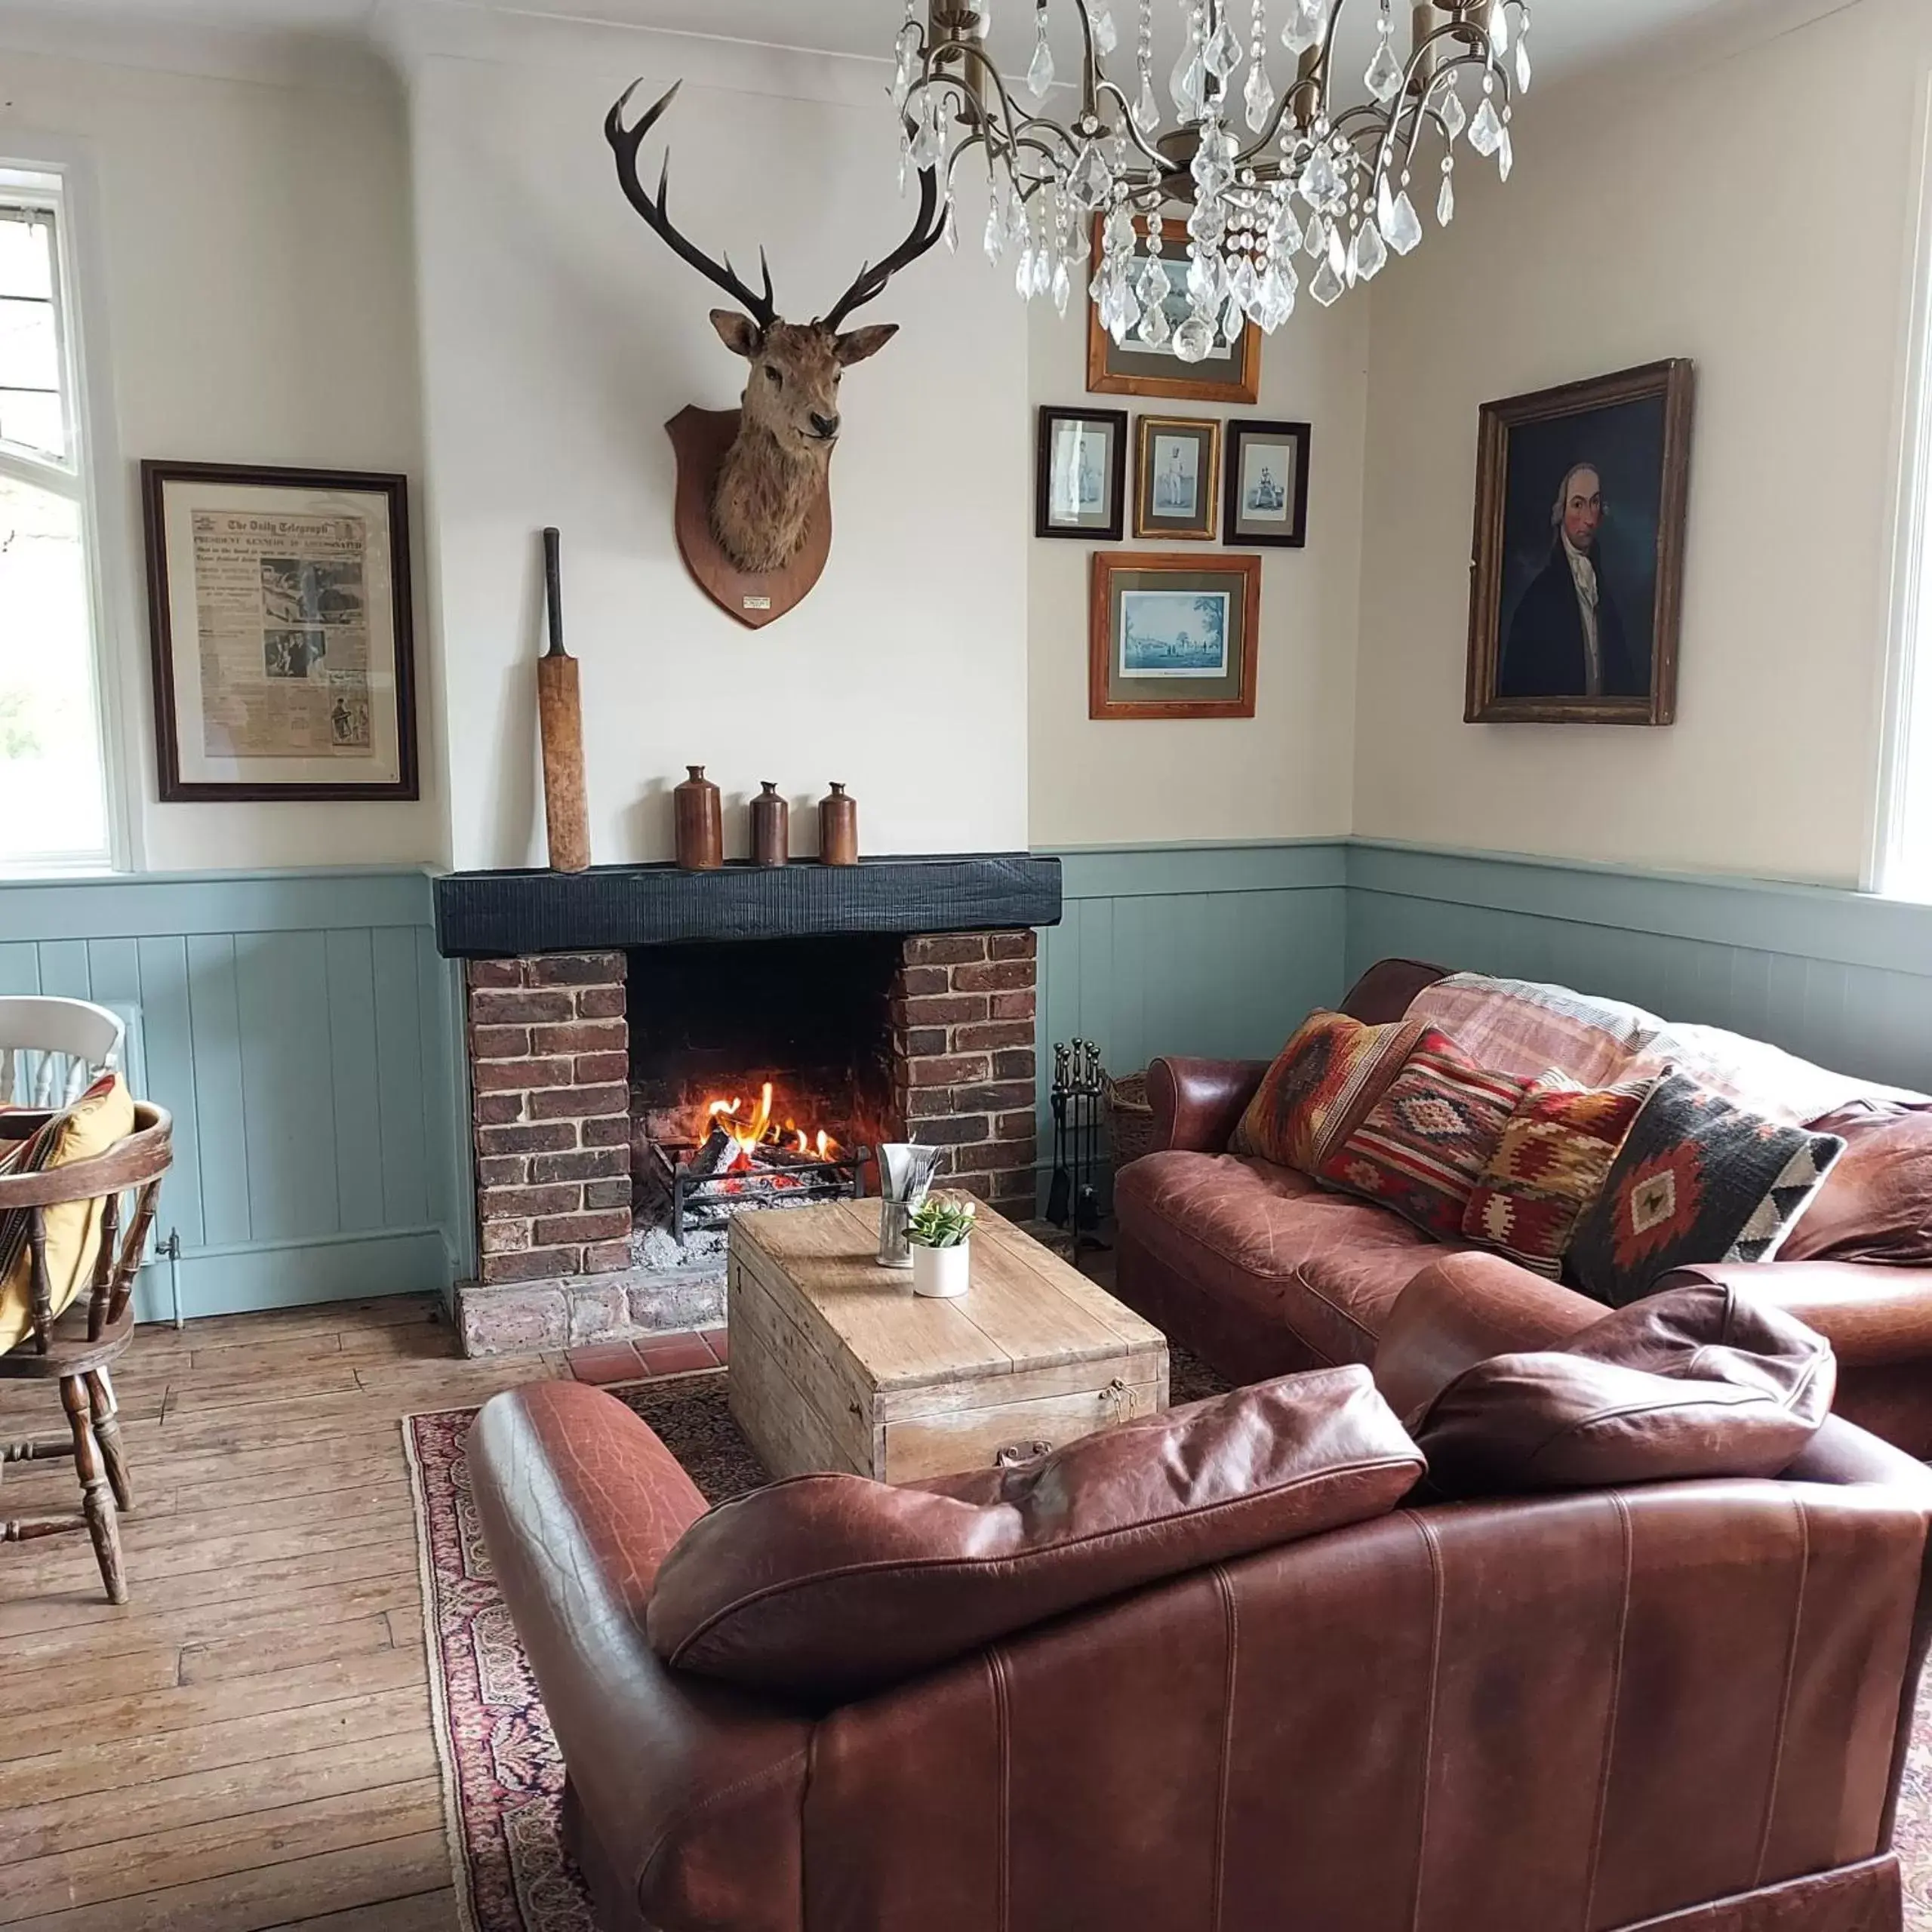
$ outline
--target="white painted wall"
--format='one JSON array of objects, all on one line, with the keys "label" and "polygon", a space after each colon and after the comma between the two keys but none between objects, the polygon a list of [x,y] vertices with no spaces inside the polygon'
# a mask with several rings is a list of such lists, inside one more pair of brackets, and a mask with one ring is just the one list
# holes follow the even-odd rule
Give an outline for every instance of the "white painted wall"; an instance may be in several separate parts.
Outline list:
[{"label": "white painted wall", "polygon": [[[1063,320],[1044,302],[1032,305],[1029,389],[1032,405],[1128,409],[1131,423],[1143,414],[1309,421],[1312,426],[1308,546],[1300,551],[1264,548],[1257,713],[1254,720],[1093,721],[1088,715],[1088,586],[1094,545],[1057,539],[1032,542],[1029,567],[1032,841],[1039,846],[1323,836],[1348,831],[1355,736],[1354,659],[1361,568],[1361,523],[1368,318],[1360,297],[1326,313],[1308,300],[1263,348],[1260,401],[1251,409],[1085,394],[1086,324],[1077,311]],[[1143,550],[1186,547],[1132,539],[1131,501],[1124,547]]]},{"label": "white painted wall", "polygon": [[[1454,229],[1392,269],[1374,290],[1354,829],[1368,836],[1855,884],[1865,858],[1876,790],[1922,87],[1932,57],[1932,11],[1921,0],[1867,0],[1716,60],[1654,58],[1623,75],[1593,75],[1530,100],[1519,122],[1517,172],[1506,189],[1464,192]],[[1477,414],[1483,401],[1675,355],[1699,368],[1677,724],[1669,729],[1464,724],[1461,721]]]},{"label": "white painted wall", "polygon": [[688,38],[429,8],[415,18],[408,51],[438,592],[448,663],[448,743],[454,861],[461,867],[540,863],[543,846],[533,687],[540,617],[540,528],[562,531],[568,642],[583,663],[593,853],[598,863],[663,859],[672,851],[670,787],[697,761],[726,790],[728,852],[743,850],[743,800],[768,777],[792,798],[794,850],[814,849],[814,799],[837,778],[860,800],[862,849],[872,854],[1021,848],[1027,842],[1026,565],[1029,495],[1026,319],[1007,281],[968,252],[928,257],[863,314],[906,333],[844,383],[845,433],[834,460],[835,546],[824,579],[798,610],[764,632],[746,632],[702,597],[676,554],[671,515],[675,470],[663,423],[685,405],[732,406],[744,378],[706,321],[721,297],[654,236],[622,198],[601,127],[611,100],[639,73],[646,102],[681,74],[687,84],[664,127],[675,146],[672,205],[690,235],[746,266],[768,245],[782,310],[801,320],[828,307],[862,265],[897,245],[915,205],[894,194],[894,137],[877,66]]},{"label": "white painted wall", "polygon": [[[1748,49],[1589,75],[1531,98],[1508,189],[1464,192],[1458,224],[1331,315],[1306,306],[1267,347],[1260,415],[1314,422],[1310,546],[1266,557],[1258,718],[1254,723],[1094,724],[1085,718],[1088,546],[1032,539],[1032,407],[1083,398],[1082,327],[1020,306],[974,245],[921,263],[872,311],[907,334],[848,383],[832,565],[811,599],[769,632],[744,633],[699,595],[675,554],[666,417],[688,402],[728,405],[740,377],[704,321],[712,294],[647,233],[620,197],[598,128],[608,100],[636,74],[689,82],[672,118],[677,206],[694,233],[749,261],[767,241],[783,299],[809,314],[903,228],[877,66],[412,1],[400,8],[409,110],[368,63],[217,59],[186,29],[48,33],[23,53],[20,13],[0,5],[0,147],[31,155],[37,139],[84,155],[98,193],[92,322],[112,338],[119,582],[112,645],[143,861],[156,869],[437,860],[509,865],[542,854],[531,666],[539,628],[537,530],[562,526],[571,642],[585,663],[597,857],[655,858],[669,851],[668,788],[697,759],[740,799],[768,776],[804,805],[836,777],[859,795],[868,851],[1360,834],[1849,883],[1864,859],[1875,789],[1921,77],[1932,62],[1932,15],[1915,0],[1866,0],[1792,27],[1806,0],[1766,0],[1784,31]],[[427,619],[418,640],[426,797],[420,806],[156,806],[133,466],[144,454],[401,469],[415,476]],[[1476,411],[1484,400],[1673,353],[1700,363],[1679,724],[1660,732],[1460,723]],[[1823,115],[1835,130],[1829,168],[1799,134]]]},{"label": "white painted wall", "polygon": [[[0,152],[79,160],[89,180],[94,231],[80,238],[96,270],[82,289],[85,326],[108,338],[112,395],[102,400],[120,460],[104,477],[112,633],[106,642],[137,863],[156,870],[433,860],[445,843],[432,747],[437,707],[428,640],[418,637],[426,794],[420,804],[158,804],[137,500],[137,462],[146,457],[420,472],[421,436],[401,101],[382,70],[365,62],[312,78],[303,64],[266,60],[255,45],[188,33],[123,33],[96,22],[85,38],[47,29],[45,44],[84,44],[92,57],[17,50],[35,22],[11,14],[0,25],[14,47],[0,57]],[[239,48],[245,57],[220,75],[185,69],[223,66]]]}]

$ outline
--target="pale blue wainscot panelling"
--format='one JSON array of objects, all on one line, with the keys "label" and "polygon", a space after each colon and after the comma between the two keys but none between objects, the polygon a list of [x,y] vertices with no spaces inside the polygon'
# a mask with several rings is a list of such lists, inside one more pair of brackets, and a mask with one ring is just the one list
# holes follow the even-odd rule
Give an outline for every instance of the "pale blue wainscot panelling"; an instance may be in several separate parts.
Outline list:
[{"label": "pale blue wainscot panelling", "polygon": [[[131,1017],[131,1077],[176,1116],[176,1166],[164,1192],[161,1226],[180,1233],[183,1306],[191,1315],[443,1287],[472,1267],[459,980],[435,952],[426,876],[401,870],[0,883],[0,992],[51,991],[94,998]],[[1043,1162],[1051,1158],[1051,1043],[1091,1037],[1115,1072],[1135,1070],[1161,1053],[1268,1057],[1310,1008],[1334,1001],[1366,964],[1392,954],[1567,983],[1764,1038],[1835,1068],[1932,1090],[1932,909],[1846,892],[1352,841],[1063,850],[1065,919],[1041,934],[1038,1020]],[[165,1265],[143,1272],[143,1318],[168,1312]]]},{"label": "pale blue wainscot panelling", "polygon": [[1041,934],[1038,1015],[1041,1168],[1052,1162],[1052,1122],[1048,1102],[1053,1043],[1081,1037],[1097,1042],[1108,1070],[1117,1075],[1138,1070],[1159,1054],[1268,1058],[1310,1009],[1336,998],[1346,937],[1345,852],[1338,841],[1063,849],[1063,921]]},{"label": "pale blue wainscot panelling", "polygon": [[[468,1266],[467,1176],[457,980],[433,946],[429,878],[417,870],[149,877],[0,884],[0,993],[50,992],[92,999],[138,1017],[130,1081],[174,1115],[175,1164],[163,1190],[157,1232],[180,1235],[181,1307],[189,1316],[443,1287]],[[171,1312],[171,1270],[159,1260],[143,1270],[138,1307],[143,1320]]]},{"label": "pale blue wainscot panelling", "polygon": [[1064,923],[1042,934],[1038,1029],[1043,1163],[1050,1158],[1051,1043],[1081,1035],[1098,1041],[1110,1071],[1133,1071],[1161,1053],[1270,1057],[1309,1009],[1337,1001],[1355,977],[1379,958],[1408,955],[1461,968],[1555,982],[1634,1001],[1671,1018],[1730,1027],[1838,1069],[1932,1091],[1932,907],[1845,891],[1718,875],[1671,875],[1591,864],[1349,839],[1284,844],[1066,850]]},{"label": "pale blue wainscot panelling", "polygon": [[1932,1091],[1932,908],[1857,893],[1727,877],[1649,874],[1607,866],[1355,841],[1347,851],[1346,978],[1385,955],[1417,956],[1460,968],[1561,983],[1631,1001],[1674,1020],[1714,1024],[1766,1040],[1838,1070]]},{"label": "pale blue wainscot panelling", "polygon": [[1064,907],[1062,924],[1043,932],[1039,978],[1039,1036],[1043,1054],[1056,1041],[1081,1037],[1096,1041],[1111,1072],[1136,1071],[1159,1053],[1267,1057],[1310,1008],[1334,997],[1346,934],[1345,854],[1337,841],[1062,850]]}]

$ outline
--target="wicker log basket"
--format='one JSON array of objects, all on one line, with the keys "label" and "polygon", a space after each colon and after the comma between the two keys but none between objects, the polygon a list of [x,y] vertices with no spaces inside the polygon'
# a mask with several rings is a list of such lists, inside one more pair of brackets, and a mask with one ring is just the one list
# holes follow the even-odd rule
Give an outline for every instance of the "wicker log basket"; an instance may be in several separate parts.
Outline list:
[{"label": "wicker log basket", "polygon": [[1153,1110],[1146,1097],[1147,1077],[1145,1070],[1106,1081],[1105,1106],[1110,1145],[1116,1170],[1154,1150],[1155,1136]]}]

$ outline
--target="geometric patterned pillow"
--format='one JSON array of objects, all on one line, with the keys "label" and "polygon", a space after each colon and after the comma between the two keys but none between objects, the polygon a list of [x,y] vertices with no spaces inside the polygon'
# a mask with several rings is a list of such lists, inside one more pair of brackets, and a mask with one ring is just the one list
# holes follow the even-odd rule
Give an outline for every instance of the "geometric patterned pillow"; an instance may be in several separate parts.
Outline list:
[{"label": "geometric patterned pillow", "polygon": [[1506,1126],[1466,1206],[1460,1229],[1464,1237],[1497,1248],[1519,1264],[1553,1281],[1560,1278],[1563,1260],[1580,1217],[1598,1194],[1654,1081],[1650,1078],[1605,1089],[1588,1091],[1548,1075],[1524,1094]]},{"label": "geometric patterned pillow", "polygon": [[1401,1066],[1424,1029],[1420,1021],[1368,1026],[1341,1014],[1318,1011],[1309,1017],[1277,1057],[1247,1109],[1229,1143],[1232,1152],[1257,1157],[1313,1175],[1331,1150],[1351,1131]]},{"label": "geometric patterned pillow", "polygon": [[1580,1220],[1568,1257],[1571,1268],[1583,1291],[1616,1308],[1641,1298],[1672,1268],[1722,1261],[1770,1261],[1847,1145],[1842,1138],[1771,1121],[1724,1098],[1683,1073],[1670,1071],[1657,1081],[1614,1161],[1600,1195]]},{"label": "geometric patterned pillow", "polygon": [[1459,1235],[1470,1197],[1518,1103],[1535,1083],[1481,1069],[1444,1033],[1428,1027],[1402,1067],[1360,1124],[1318,1171],[1318,1177],[1394,1210],[1441,1239]]}]

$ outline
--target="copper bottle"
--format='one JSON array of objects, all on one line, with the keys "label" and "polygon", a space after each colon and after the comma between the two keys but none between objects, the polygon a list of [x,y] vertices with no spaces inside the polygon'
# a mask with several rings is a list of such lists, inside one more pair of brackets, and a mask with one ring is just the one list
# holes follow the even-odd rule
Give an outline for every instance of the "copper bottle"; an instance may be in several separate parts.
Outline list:
[{"label": "copper bottle", "polygon": [[766,867],[783,866],[789,860],[789,804],[772,781],[761,781],[761,792],[750,802],[751,855],[754,864]]},{"label": "copper bottle", "polygon": [[819,802],[820,862],[827,865],[851,866],[858,863],[857,801],[846,795],[842,783],[833,782],[829,795]]},{"label": "copper bottle", "polygon": [[688,766],[689,778],[674,789],[676,863],[681,869],[695,871],[719,869],[722,863],[721,802],[718,787],[705,778],[703,765]]}]

